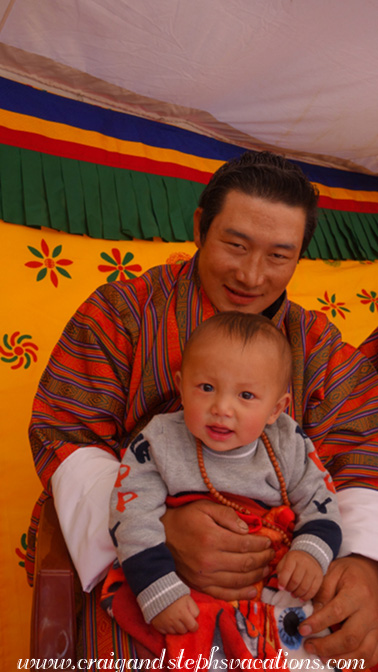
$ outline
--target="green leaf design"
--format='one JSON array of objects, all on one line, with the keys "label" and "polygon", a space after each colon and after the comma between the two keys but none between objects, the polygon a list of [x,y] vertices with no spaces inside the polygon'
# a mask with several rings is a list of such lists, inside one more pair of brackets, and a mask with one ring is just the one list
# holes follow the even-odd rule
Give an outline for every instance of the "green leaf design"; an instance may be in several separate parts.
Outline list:
[{"label": "green leaf design", "polygon": [[24,368],[25,369],[29,368],[29,367],[31,363],[31,359],[30,355],[26,352],[24,353],[26,361]]},{"label": "green leaf design", "polygon": [[327,302],[319,298],[317,300],[321,303],[325,305],[328,305]]},{"label": "green leaf design", "polygon": [[129,279],[135,278],[136,276],[132,272],[128,271],[125,268],[124,272]]},{"label": "green leaf design", "polygon": [[62,275],[67,278],[72,279],[72,277],[65,269],[58,266],[56,266],[56,270]]},{"label": "green leaf design", "polygon": [[8,340],[8,334],[5,334],[3,338],[3,342],[6,348],[10,350],[12,350],[12,348],[9,343]]},{"label": "green leaf design", "polygon": [[336,310],[332,308],[332,309],[331,313],[334,318],[337,316]]},{"label": "green leaf design", "polygon": [[47,273],[47,268],[42,268],[37,275],[37,276],[36,280],[39,281],[45,278]]},{"label": "green leaf design", "polygon": [[125,265],[131,261],[134,257],[134,256],[131,252],[127,252],[124,257],[122,261],[122,265]]},{"label": "green leaf design", "polygon": [[55,247],[52,253],[52,258],[58,257],[62,250],[62,245],[59,245]]},{"label": "green leaf design", "polygon": [[374,313],[375,309],[375,304],[376,303],[372,302],[369,307],[370,312]]},{"label": "green leaf design", "polygon": [[331,303],[335,303],[336,299],[336,294],[333,294],[331,298]]},{"label": "green leaf design", "polygon": [[32,336],[27,334],[20,336],[17,340],[17,342],[18,344],[22,342],[24,340],[28,340],[32,338]]},{"label": "green leaf design", "polygon": [[107,254],[103,252],[103,253],[100,254],[101,258],[103,259],[114,266],[117,266],[117,262],[111,257]]},{"label": "green leaf design", "polygon": [[8,363],[11,363],[17,360],[17,356],[13,356],[15,357],[8,359],[10,358],[1,357],[1,360]]},{"label": "green leaf design", "polygon": [[44,257],[42,253],[37,249],[33,247],[29,246],[28,245],[28,249],[32,252],[32,254],[41,259],[45,258]]},{"label": "green leaf design", "polygon": [[119,272],[120,271],[116,270],[107,277],[107,282],[112,282],[116,280],[118,280],[117,279]]}]

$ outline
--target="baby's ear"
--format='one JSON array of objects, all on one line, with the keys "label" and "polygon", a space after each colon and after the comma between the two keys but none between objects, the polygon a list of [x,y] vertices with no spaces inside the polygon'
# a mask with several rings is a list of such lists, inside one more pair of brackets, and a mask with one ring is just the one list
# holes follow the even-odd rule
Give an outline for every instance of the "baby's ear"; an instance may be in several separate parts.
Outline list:
[{"label": "baby's ear", "polygon": [[182,381],[181,372],[179,371],[177,371],[174,376],[176,386],[181,396],[181,379]]},{"label": "baby's ear", "polygon": [[266,424],[272,424],[276,421],[279,416],[288,406],[290,402],[290,393],[285,393],[280,397],[275,406],[269,418],[268,419]]}]

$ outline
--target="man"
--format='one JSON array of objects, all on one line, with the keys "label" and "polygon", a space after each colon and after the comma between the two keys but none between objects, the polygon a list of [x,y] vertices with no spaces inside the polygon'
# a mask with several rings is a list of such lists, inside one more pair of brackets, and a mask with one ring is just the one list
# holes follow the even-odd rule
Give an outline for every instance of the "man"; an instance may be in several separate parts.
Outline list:
[{"label": "man", "polygon": [[[308,639],[307,648],[321,657],[364,658],[369,665],[378,659],[378,549],[373,549],[371,532],[375,518],[377,479],[373,464],[377,433],[377,375],[362,354],[341,342],[340,334],[323,314],[305,311],[287,300],[285,289],[311,237],[316,223],[316,193],[299,169],[289,162],[269,153],[248,154],[220,168],[204,191],[194,217],[194,237],[199,253],[182,267],[159,267],[128,283],[111,283],[94,293],[71,320],[51,358],[36,397],[31,436],[37,467],[47,490],[52,488],[65,537],[78,567],[92,565],[92,577],[81,576],[89,589],[113,557],[107,554],[101,565],[96,529],[100,524],[87,499],[105,513],[118,465],[114,459],[154,414],[178,410],[179,402],[174,383],[174,371],[179,368],[183,346],[193,329],[215,312],[234,309],[267,315],[283,332],[291,344],[294,363],[291,414],[311,437],[324,464],[331,472],[338,490],[348,552],[362,553],[334,561],[316,600],[324,606],[300,626],[304,635],[345,620],[340,630],[322,639]],[[234,513],[209,502],[199,502],[166,514],[164,521],[168,542],[180,573],[189,584],[220,598],[240,599],[253,595],[253,583],[260,579],[271,556],[267,540],[243,533]],[[100,535],[100,544],[107,545],[105,532]],[[364,511],[356,522],[354,512]]]}]

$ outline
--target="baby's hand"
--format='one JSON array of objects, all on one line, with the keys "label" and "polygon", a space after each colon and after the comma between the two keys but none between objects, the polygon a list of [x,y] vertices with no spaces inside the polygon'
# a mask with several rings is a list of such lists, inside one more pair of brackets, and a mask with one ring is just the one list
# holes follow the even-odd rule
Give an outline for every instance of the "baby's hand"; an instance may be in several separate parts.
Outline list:
[{"label": "baby's hand", "polygon": [[184,634],[189,631],[194,632],[199,628],[196,619],[199,613],[199,609],[197,605],[190,595],[184,595],[158,614],[151,622],[154,627],[162,634]]},{"label": "baby's hand", "polygon": [[304,600],[312,599],[319,589],[323,579],[323,575],[319,562],[309,554],[304,551],[292,550],[285,555],[277,565],[277,571],[279,588],[284,589],[290,592],[295,596]]}]

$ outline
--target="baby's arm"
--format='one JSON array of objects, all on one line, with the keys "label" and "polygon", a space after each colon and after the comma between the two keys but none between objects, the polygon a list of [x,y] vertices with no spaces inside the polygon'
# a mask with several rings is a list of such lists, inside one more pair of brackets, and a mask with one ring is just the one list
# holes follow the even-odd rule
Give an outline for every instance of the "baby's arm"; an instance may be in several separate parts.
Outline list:
[{"label": "baby's arm", "polygon": [[312,599],[319,589],[323,579],[323,573],[319,562],[311,555],[305,551],[297,550],[290,550],[281,560],[277,566],[277,571],[279,587],[290,592],[295,596],[304,600]]},{"label": "baby's arm", "polygon": [[184,634],[188,632],[194,632],[199,628],[196,619],[199,613],[199,609],[197,605],[190,595],[184,595],[163,610],[155,617],[151,621],[152,625],[162,634]]}]

